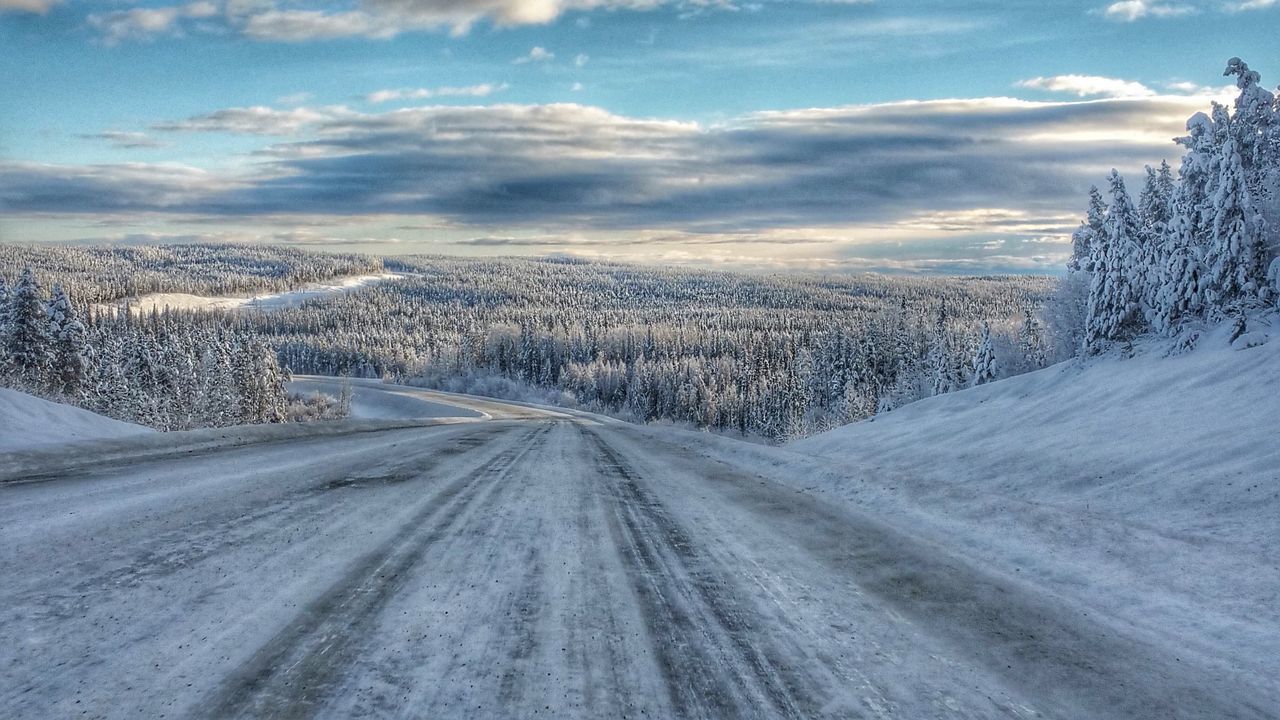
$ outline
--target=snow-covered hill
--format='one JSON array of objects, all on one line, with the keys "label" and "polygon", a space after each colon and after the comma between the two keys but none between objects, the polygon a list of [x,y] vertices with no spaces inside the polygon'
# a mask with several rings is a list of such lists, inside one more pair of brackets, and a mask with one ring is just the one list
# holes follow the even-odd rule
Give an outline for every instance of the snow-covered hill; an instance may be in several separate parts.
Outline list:
[{"label": "snow-covered hill", "polygon": [[63,443],[124,437],[155,432],[148,428],[115,420],[78,408],[48,401],[12,390],[0,389],[0,452],[12,452],[51,446]]},{"label": "snow-covered hill", "polygon": [[1102,357],[1083,363],[1068,363],[972,389],[927,399],[879,417],[797,442],[788,449],[832,461],[833,471],[807,473],[798,485],[937,533],[949,546],[1093,605],[1102,599],[1116,618],[1197,644],[1236,644],[1244,657],[1280,656],[1280,444],[1277,440],[1280,392],[1280,326],[1259,330],[1229,346],[1229,327],[1211,331],[1191,353],[1167,357],[1168,341],[1150,341],[1136,348],[1136,358]]}]

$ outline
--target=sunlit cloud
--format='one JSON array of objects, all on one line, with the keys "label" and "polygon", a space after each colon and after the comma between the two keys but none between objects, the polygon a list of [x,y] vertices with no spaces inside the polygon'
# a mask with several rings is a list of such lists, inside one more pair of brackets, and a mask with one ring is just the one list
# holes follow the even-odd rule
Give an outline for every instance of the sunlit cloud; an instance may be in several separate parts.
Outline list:
[{"label": "sunlit cloud", "polygon": [[1155,95],[1154,91],[1140,83],[1107,77],[1068,74],[1048,77],[1037,77],[1017,82],[1018,87],[1070,94],[1080,97],[1100,96],[1105,97],[1147,97]]},{"label": "sunlit cloud", "polygon": [[485,83],[481,84],[461,87],[447,86],[432,88],[404,88],[379,90],[369,94],[364,98],[368,103],[377,104],[405,100],[417,100],[452,97],[486,97],[505,90],[509,87],[506,83],[496,84]]}]

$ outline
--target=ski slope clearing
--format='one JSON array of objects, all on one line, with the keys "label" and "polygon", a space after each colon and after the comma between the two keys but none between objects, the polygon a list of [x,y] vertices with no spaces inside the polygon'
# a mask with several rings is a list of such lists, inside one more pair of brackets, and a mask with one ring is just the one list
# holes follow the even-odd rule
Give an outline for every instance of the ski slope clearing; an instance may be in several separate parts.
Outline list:
[{"label": "ski slope clearing", "polygon": [[0,389],[0,453],[53,446],[73,442],[127,437],[154,433],[152,429],[115,420],[78,408],[45,400],[12,390]]},{"label": "ski slope clearing", "polygon": [[307,301],[331,296],[375,284],[408,276],[403,273],[392,272],[354,276],[320,283],[314,283],[298,289],[284,292],[244,297],[206,297],[182,293],[154,293],[114,304],[113,307],[123,307],[126,303],[135,312],[144,314],[169,308],[173,310],[268,310],[297,306]]},{"label": "ski slope clearing", "polygon": [[822,462],[714,437],[532,408],[447,396],[494,419],[370,420],[175,433],[165,448],[136,437],[100,444],[91,451],[0,462],[0,702],[3,717],[365,717],[478,718],[547,717],[1275,718],[1280,694],[1272,681],[1194,647],[1175,654],[1143,633],[1022,577],[993,570],[914,531],[787,486],[800,462]]},{"label": "ski slope clearing", "polygon": [[1280,414],[1280,332],[1256,322],[1261,329],[1228,345],[1228,327],[1211,332],[1190,354],[1165,358],[1166,343],[1154,342],[1138,347],[1135,359],[1099,358],[1082,365],[1069,363],[973,389],[928,399],[864,422],[794,443],[791,450],[827,457],[837,464],[832,470],[799,471],[806,461],[791,461],[796,484],[934,536],[991,567],[1027,579],[1144,633],[1173,653],[1202,652],[1230,663],[1236,673],[1280,678],[1280,445],[1276,441],[1276,419]]}]

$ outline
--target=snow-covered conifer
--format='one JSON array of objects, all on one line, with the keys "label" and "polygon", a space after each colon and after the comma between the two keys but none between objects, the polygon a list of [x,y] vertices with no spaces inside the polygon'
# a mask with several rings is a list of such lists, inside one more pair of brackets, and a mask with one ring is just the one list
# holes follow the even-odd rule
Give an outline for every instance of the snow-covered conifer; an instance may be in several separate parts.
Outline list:
[{"label": "snow-covered conifer", "polygon": [[27,267],[13,289],[9,305],[8,360],[16,375],[25,382],[41,385],[45,383],[54,356],[48,311],[42,289],[33,271]]},{"label": "snow-covered conifer", "polygon": [[973,359],[972,370],[972,381],[974,386],[985,384],[996,379],[997,375],[996,358],[992,342],[989,323],[983,321],[981,328],[981,333]]},{"label": "snow-covered conifer", "polygon": [[1095,267],[1089,294],[1085,331],[1085,347],[1092,353],[1100,352],[1109,341],[1132,338],[1142,330],[1139,284],[1140,273],[1136,267],[1136,238],[1140,231],[1139,219],[1119,173],[1113,169],[1110,179],[1112,201],[1108,209],[1104,240],[1096,246],[1093,255]]},{"label": "snow-covered conifer", "polygon": [[1044,337],[1040,323],[1030,309],[1025,309],[1024,314],[1024,320],[1019,330],[1018,337],[1018,348],[1026,371],[1033,371],[1045,367],[1047,363],[1047,356],[1045,348]]},{"label": "snow-covered conifer", "polygon": [[1228,136],[1220,151],[1219,174],[1211,200],[1212,221],[1205,260],[1206,272],[1206,293],[1210,302],[1221,309],[1236,302],[1269,296],[1266,280],[1265,222],[1258,209],[1246,178],[1239,143],[1235,137]]},{"label": "snow-covered conifer", "polygon": [[1073,272],[1082,271],[1088,273],[1093,271],[1092,263],[1095,244],[1100,243],[1105,231],[1106,204],[1097,186],[1091,186],[1086,220],[1072,235],[1072,255],[1068,262],[1068,269]]},{"label": "snow-covered conifer", "polygon": [[54,355],[51,387],[66,397],[77,400],[82,399],[87,389],[89,373],[89,352],[86,329],[69,297],[60,286],[55,286],[49,307]]}]

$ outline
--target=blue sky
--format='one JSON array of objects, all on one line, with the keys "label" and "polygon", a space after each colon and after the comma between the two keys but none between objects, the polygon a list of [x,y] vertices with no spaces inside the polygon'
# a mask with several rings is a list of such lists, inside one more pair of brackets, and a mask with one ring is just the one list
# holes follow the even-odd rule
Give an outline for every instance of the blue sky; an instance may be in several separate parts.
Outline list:
[{"label": "blue sky", "polygon": [[1056,272],[1087,188],[1113,166],[1129,174],[1180,154],[1170,141],[1190,114],[1231,95],[1220,73],[1228,57],[1240,55],[1275,83],[1280,4],[1274,0],[1032,2],[629,0],[367,0],[322,4],[284,0],[198,0],[182,3],[0,0],[0,239],[11,241],[136,242],[215,240],[288,243],[385,253],[574,254],[656,262],[707,263],[773,268],[955,272]]}]

